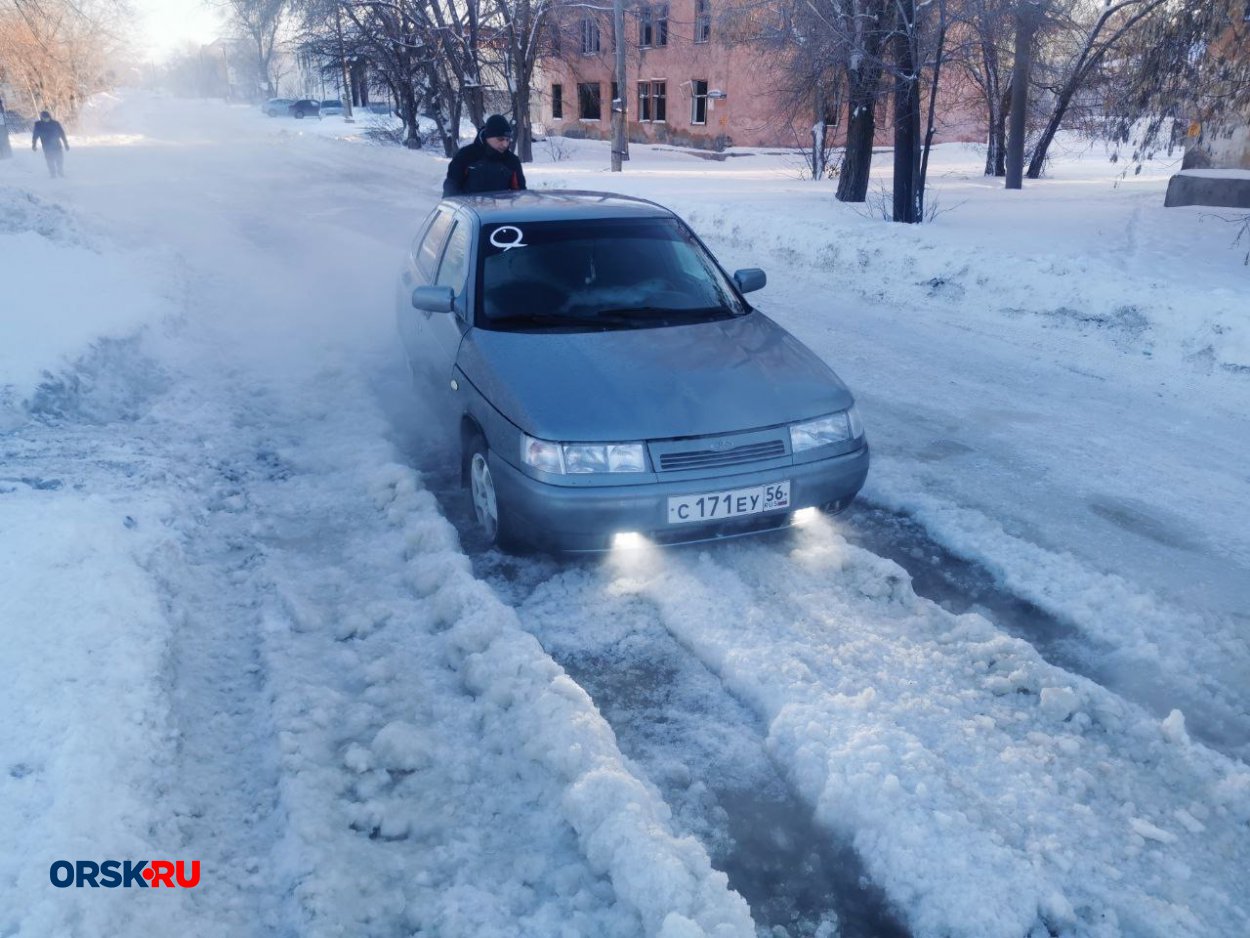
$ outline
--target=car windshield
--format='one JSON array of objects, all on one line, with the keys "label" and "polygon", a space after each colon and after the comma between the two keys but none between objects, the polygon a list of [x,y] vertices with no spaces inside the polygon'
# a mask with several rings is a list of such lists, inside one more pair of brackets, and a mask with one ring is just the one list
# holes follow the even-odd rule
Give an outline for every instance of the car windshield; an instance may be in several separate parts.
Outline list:
[{"label": "car windshield", "polygon": [[478,260],[477,325],[492,330],[549,330],[572,331],[659,327],[728,318],[748,311],[731,289],[720,269],[696,239],[676,219],[652,218],[486,224],[482,229]]}]

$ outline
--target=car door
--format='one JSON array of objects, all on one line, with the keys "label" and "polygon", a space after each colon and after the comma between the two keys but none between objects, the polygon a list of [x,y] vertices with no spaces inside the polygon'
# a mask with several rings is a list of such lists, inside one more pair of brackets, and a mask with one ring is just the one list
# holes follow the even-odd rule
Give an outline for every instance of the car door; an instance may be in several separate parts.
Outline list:
[{"label": "car door", "polygon": [[454,213],[451,209],[439,207],[432,215],[416,238],[400,279],[400,287],[397,297],[397,321],[403,344],[415,379],[420,381],[429,380],[432,384],[440,357],[431,346],[436,342],[430,327],[435,316],[447,316],[416,309],[411,306],[411,292],[415,287],[433,285],[440,260],[454,221]]},{"label": "car door", "polygon": [[441,377],[440,397],[444,399],[449,410],[455,411],[461,396],[455,393],[457,355],[464,335],[470,327],[470,316],[467,287],[471,253],[473,224],[463,216],[457,216],[453,221],[434,280],[434,285],[451,289],[456,297],[451,314],[431,314],[426,324],[430,340],[429,346],[434,356],[433,368],[434,374]]}]

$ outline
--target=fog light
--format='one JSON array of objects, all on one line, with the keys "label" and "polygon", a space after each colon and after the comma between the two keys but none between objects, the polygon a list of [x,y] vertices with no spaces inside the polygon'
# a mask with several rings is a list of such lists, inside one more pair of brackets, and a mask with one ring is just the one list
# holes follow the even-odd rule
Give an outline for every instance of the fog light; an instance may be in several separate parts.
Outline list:
[{"label": "fog light", "polygon": [[647,542],[643,535],[637,532],[619,532],[613,535],[612,544],[612,549],[635,549],[643,547]]},{"label": "fog light", "polygon": [[792,523],[796,525],[801,525],[809,523],[819,517],[821,513],[819,508],[814,507],[807,507],[795,511],[792,516]]}]

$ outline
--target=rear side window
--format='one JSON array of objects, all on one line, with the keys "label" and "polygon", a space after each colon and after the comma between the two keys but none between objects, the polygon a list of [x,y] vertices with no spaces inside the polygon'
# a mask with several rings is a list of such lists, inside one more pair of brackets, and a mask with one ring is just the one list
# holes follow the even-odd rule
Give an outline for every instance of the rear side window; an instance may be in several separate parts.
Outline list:
[{"label": "rear side window", "polygon": [[414,258],[419,271],[426,282],[432,282],[438,267],[438,262],[451,227],[453,218],[452,213],[440,210],[416,249]]},{"label": "rear side window", "polygon": [[466,282],[468,267],[469,231],[468,226],[462,222],[457,222],[448,240],[438,272],[436,285],[450,287],[458,294],[462,292]]}]

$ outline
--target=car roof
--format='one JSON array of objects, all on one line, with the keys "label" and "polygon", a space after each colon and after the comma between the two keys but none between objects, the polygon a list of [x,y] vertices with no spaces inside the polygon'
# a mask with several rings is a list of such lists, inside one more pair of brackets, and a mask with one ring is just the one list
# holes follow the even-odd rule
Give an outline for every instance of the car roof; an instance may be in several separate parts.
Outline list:
[{"label": "car roof", "polygon": [[529,222],[615,218],[673,218],[675,213],[662,206],[644,199],[614,193],[579,190],[523,190],[454,197],[444,200],[448,206],[464,210],[477,217],[480,224],[492,224],[504,222]]}]

